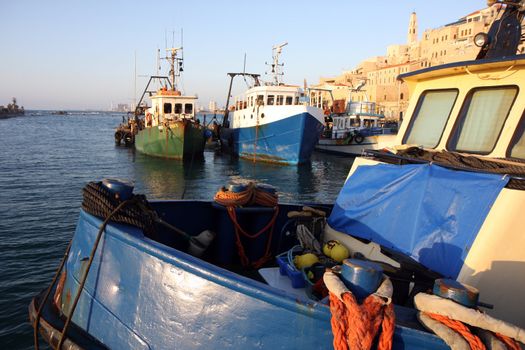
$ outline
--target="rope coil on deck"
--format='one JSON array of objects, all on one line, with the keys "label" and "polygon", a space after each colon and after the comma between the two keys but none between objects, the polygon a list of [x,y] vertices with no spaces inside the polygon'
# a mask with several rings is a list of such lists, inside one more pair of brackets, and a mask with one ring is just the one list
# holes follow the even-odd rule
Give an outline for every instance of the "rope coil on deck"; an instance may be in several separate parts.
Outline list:
[{"label": "rope coil on deck", "polygon": [[[131,203],[112,216],[112,221],[119,223],[126,224],[140,228],[146,235],[154,235],[156,232],[155,225],[156,213],[150,205],[145,196],[135,194]],[[101,182],[90,182],[82,189],[83,195],[82,209],[92,215],[102,218],[106,218],[119,204],[119,200],[104,187]]]},{"label": "rope coil on deck", "polygon": [[[259,268],[272,258],[271,251],[271,245],[275,223],[279,212],[278,201],[278,196],[274,193],[269,192],[259,188],[253,183],[249,183],[245,190],[237,192],[229,191],[224,188],[220,189],[214,197],[215,202],[226,207],[230,219],[234,225],[235,233],[235,242],[242,266],[247,267]],[[243,229],[239,223],[237,217],[236,208],[248,205],[257,205],[265,207],[273,207],[274,211],[273,215],[269,222],[261,229],[257,232],[252,234]],[[268,235],[263,256],[252,262],[248,257],[244,246],[241,239],[241,236],[251,239],[255,239],[262,235],[264,232],[268,232]]]}]

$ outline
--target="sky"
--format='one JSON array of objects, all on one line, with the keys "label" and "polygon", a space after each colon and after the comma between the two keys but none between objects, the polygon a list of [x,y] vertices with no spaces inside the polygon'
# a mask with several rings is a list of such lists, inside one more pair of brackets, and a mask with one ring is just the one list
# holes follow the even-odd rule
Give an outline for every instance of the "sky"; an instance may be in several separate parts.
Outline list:
[{"label": "sky", "polygon": [[[225,104],[229,80],[226,73],[242,71],[246,53],[246,72],[260,73],[263,79],[270,80],[265,63],[271,61],[272,45],[288,42],[281,55],[284,66],[284,83],[302,85],[305,78],[309,84],[318,83],[320,77],[338,76],[344,70],[351,69],[364,59],[385,54],[388,45],[405,43],[410,13],[417,12],[419,37],[425,29],[440,27],[486,6],[486,0],[408,0],[398,1],[386,0],[364,1],[349,0],[299,1],[227,1],[172,1],[76,0],[1,0],[0,5],[0,105],[6,105],[14,97],[27,109],[43,109],[62,110],[83,109],[106,110],[119,103],[131,103],[140,97],[149,75],[156,74],[157,49],[181,45],[180,32],[184,32],[184,73],[180,86],[185,94],[198,94],[200,105],[207,107],[211,99],[221,106]],[[239,93],[247,86],[240,79],[235,85],[234,92]],[[167,64],[161,73],[167,74]]]}]

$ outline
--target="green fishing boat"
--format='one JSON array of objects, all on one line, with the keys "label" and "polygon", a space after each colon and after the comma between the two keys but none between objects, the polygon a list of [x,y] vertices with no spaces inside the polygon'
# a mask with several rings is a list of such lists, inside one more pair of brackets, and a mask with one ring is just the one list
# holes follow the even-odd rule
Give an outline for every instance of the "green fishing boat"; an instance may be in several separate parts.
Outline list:
[{"label": "green fishing boat", "polygon": [[[174,159],[178,159],[202,157],[206,139],[206,130],[195,117],[196,96],[185,96],[177,89],[176,80],[182,70],[182,59],[176,55],[182,48],[172,48],[167,51],[171,54],[165,58],[171,64],[170,77],[151,76],[135,112],[135,117],[130,124],[131,133],[134,139],[135,147],[138,151],[148,155]],[[164,82],[164,86],[157,90],[150,90],[150,85],[156,81]],[[151,107],[144,107],[143,100],[147,94],[151,101]]]}]

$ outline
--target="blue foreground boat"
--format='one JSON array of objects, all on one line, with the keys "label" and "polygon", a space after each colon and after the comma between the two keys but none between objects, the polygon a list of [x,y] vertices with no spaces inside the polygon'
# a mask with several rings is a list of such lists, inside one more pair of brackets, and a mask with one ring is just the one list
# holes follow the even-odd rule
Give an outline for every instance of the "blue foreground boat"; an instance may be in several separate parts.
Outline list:
[{"label": "blue foreground boat", "polygon": [[[108,224],[93,260],[89,274],[72,320],[78,331],[67,333],[71,342],[81,344],[77,332],[98,340],[90,344],[102,344],[109,349],[197,349],[207,347],[219,349],[260,348],[283,349],[297,348],[314,349],[329,349],[332,345],[332,332],[330,326],[330,312],[327,305],[308,299],[305,294],[291,294],[269,285],[251,269],[240,271],[232,233],[229,238],[220,237],[232,228],[224,207],[208,202],[184,201],[152,203],[157,213],[170,213],[161,218],[187,232],[198,232],[213,228],[218,234],[206,258],[202,260],[185,253],[186,243],[169,231],[160,232],[156,240],[146,236],[140,229],[116,224]],[[82,210],[65,267],[66,272],[59,303],[60,314],[56,308],[48,308],[42,318],[44,337],[53,339],[51,343],[57,344],[63,322],[59,315],[67,316],[85,269],[102,221]],[[441,340],[425,331],[417,322],[414,309],[399,307],[394,347],[400,349],[447,349]],[[245,227],[254,219],[259,226],[271,217],[274,209],[262,208],[237,209]],[[275,224],[276,232],[286,223],[288,212],[302,208],[294,205],[279,205],[279,213]],[[280,243],[282,249],[289,248],[291,243],[282,241],[282,237],[275,237],[271,245],[276,249]],[[248,253],[255,256],[260,255],[259,242],[254,242]],[[31,306],[33,314],[41,302],[37,296]],[[224,227],[216,226],[221,221]]]}]

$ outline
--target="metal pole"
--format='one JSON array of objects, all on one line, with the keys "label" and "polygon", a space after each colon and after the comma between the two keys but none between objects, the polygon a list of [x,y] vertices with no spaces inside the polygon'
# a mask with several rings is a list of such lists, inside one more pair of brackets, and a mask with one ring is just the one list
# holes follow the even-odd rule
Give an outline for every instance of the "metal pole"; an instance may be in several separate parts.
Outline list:
[{"label": "metal pole", "polygon": [[223,120],[223,127],[227,127],[229,111],[229,102],[232,88],[233,80],[236,74],[230,73],[227,74],[230,75],[231,78],[228,93],[227,98],[224,115]]}]

